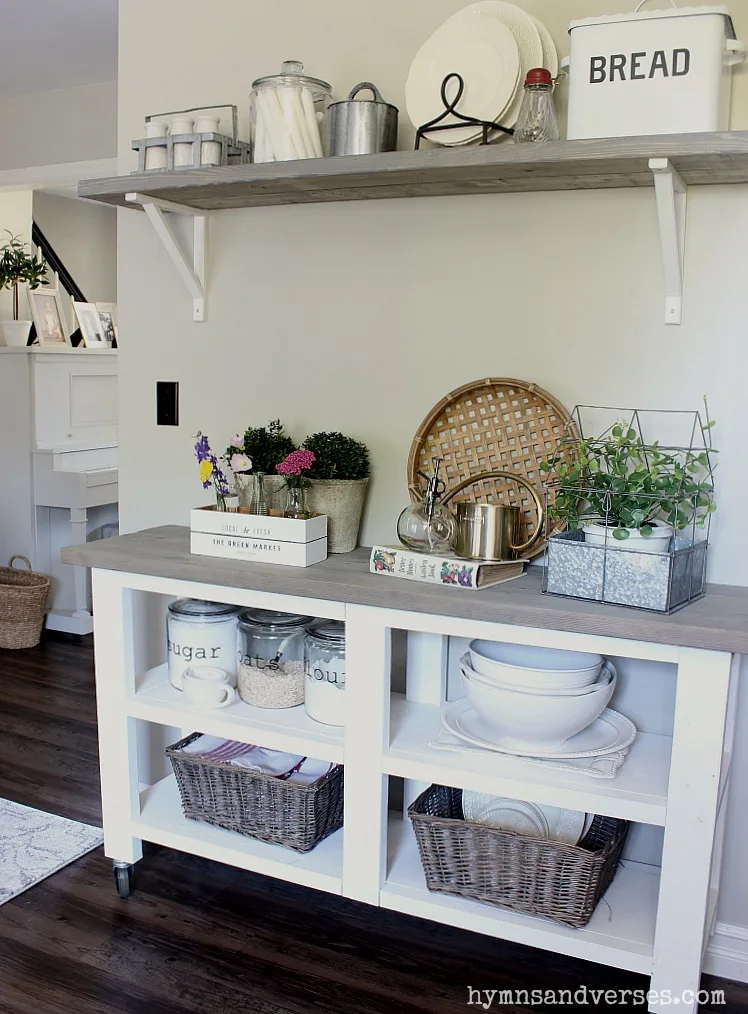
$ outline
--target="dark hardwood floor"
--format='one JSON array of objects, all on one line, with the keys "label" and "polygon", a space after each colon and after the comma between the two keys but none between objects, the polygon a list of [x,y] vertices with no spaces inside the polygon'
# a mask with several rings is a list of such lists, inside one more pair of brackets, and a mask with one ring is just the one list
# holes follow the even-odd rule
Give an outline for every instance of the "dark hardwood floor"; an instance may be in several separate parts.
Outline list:
[{"label": "dark hardwood floor", "polygon": [[[603,1002],[562,1006],[544,1003],[480,1006],[468,1006],[468,987],[481,990],[648,989],[643,977],[506,943],[382,911],[148,845],[137,870],[134,895],[125,902],[115,896],[110,863],[98,849],[0,908],[0,1014],[417,1014],[453,1014],[463,1010],[542,1011],[646,1010],[646,1006]],[[0,653],[0,796],[89,823],[100,822],[92,647],[49,636],[34,650]],[[734,1014],[748,1011],[748,987],[705,977],[704,988],[725,990],[727,1005],[708,1005],[702,1010]]]}]

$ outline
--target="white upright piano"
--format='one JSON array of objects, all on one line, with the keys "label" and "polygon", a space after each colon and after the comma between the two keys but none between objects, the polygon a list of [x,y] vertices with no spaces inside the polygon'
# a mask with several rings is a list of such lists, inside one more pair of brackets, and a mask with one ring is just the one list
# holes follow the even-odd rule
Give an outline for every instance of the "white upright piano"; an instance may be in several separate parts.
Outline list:
[{"label": "white upright piano", "polygon": [[93,631],[87,568],[65,566],[58,561],[61,547],[102,537],[117,523],[118,480],[117,461],[117,350],[34,348],[4,348],[0,348],[0,566],[16,553],[29,557],[34,567],[52,576],[51,608],[47,618],[47,627],[81,635]]}]

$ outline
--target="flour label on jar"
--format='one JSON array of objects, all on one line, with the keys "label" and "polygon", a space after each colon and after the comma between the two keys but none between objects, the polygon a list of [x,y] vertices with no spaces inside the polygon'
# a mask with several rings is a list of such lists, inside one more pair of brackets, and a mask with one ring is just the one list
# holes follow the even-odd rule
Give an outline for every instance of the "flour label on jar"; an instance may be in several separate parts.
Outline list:
[{"label": "flour label on jar", "polygon": [[346,681],[345,664],[345,658],[335,658],[328,660],[306,658],[305,667],[307,680],[313,684],[320,685],[334,689],[345,690]]}]

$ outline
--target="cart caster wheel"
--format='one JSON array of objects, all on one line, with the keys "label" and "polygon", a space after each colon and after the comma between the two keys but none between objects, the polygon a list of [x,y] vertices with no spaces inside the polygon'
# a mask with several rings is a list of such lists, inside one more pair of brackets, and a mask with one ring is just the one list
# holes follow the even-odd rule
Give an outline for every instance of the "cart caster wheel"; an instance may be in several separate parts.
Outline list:
[{"label": "cart caster wheel", "polygon": [[116,889],[119,897],[124,899],[130,897],[132,890],[131,880],[132,880],[133,867],[126,863],[119,863],[115,861],[113,865],[113,871]]}]

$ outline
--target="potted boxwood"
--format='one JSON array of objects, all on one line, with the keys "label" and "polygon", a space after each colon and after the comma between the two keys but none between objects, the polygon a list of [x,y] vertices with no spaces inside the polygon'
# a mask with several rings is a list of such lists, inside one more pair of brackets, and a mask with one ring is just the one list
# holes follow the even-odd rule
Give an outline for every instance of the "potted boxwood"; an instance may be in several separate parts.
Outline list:
[{"label": "potted boxwood", "polygon": [[237,474],[236,479],[238,490],[240,507],[251,508],[253,498],[259,494],[258,486],[262,487],[268,508],[282,507],[276,501],[285,481],[276,471],[277,465],[284,461],[295,448],[294,442],[286,433],[280,419],[270,421],[265,427],[249,427],[244,434],[235,436],[226,451],[226,459],[230,460],[232,456],[238,453],[246,455],[252,462],[251,473]]},{"label": "potted boxwood", "polygon": [[13,320],[1,322],[6,345],[19,347],[27,345],[32,320],[19,320],[19,286],[24,283],[31,289],[36,289],[42,284],[47,270],[47,264],[41,256],[37,257],[27,253],[28,244],[22,243],[20,239],[6,230],[10,238],[0,249],[0,289],[11,289],[13,294]]},{"label": "potted boxwood", "polygon": [[315,513],[327,514],[328,519],[328,552],[333,553],[346,553],[356,549],[370,471],[369,451],[364,444],[339,432],[318,432],[307,437],[302,446],[315,454],[315,462],[309,473],[308,506]]}]

